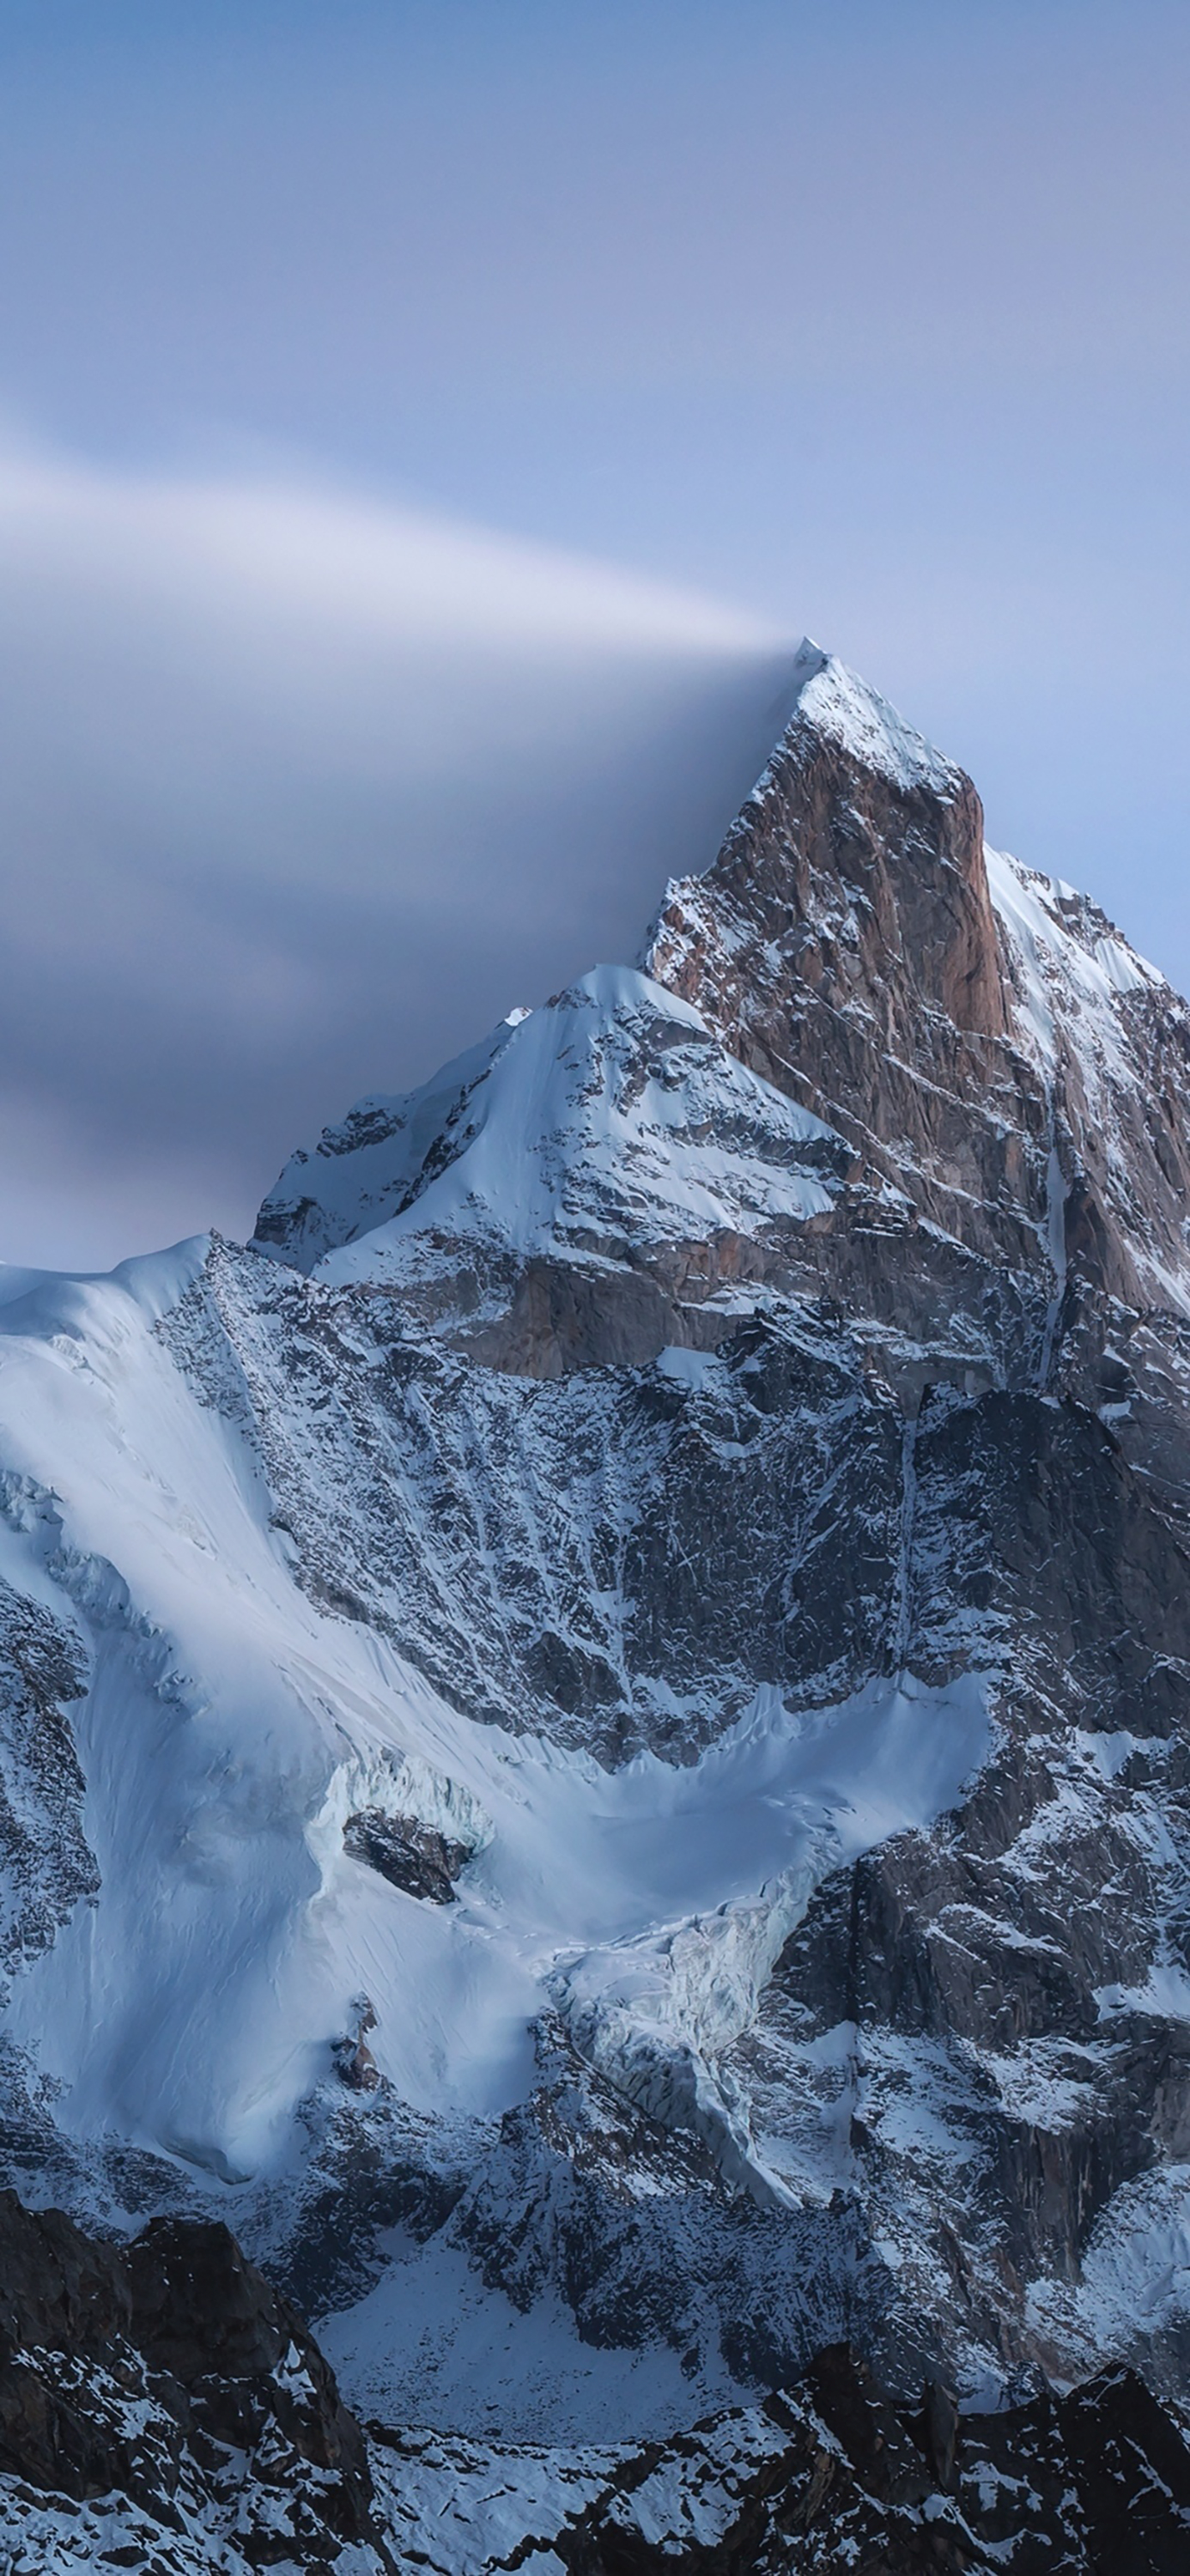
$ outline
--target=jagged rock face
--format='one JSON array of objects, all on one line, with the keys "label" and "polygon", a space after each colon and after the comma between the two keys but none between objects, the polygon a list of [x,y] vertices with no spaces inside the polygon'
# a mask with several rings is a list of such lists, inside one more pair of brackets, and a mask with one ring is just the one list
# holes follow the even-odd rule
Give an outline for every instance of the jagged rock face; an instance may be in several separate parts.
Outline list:
[{"label": "jagged rock face", "polygon": [[78,2564],[148,2567],[158,2576],[239,2575],[272,2564],[358,2576],[401,2576],[428,2565],[461,2576],[539,2562],[573,2576],[659,2576],[677,2564],[702,2576],[792,2576],[846,2564],[898,2576],[1053,2567],[1088,2576],[1126,2564],[1134,2576],[1177,2576],[1190,2528],[1190,2451],[1184,2427],[1129,2372],[1109,2372],[1061,2400],[1047,2395],[992,2416],[960,2415],[948,2390],[931,2381],[917,2409],[897,2408],[848,2346],[824,2348],[797,2389],[703,2421],[670,2441],[557,2451],[493,2447],[376,2424],[370,2442],[343,2407],[317,2345],[222,2228],[157,2224],[125,2250],[89,2241],[57,2211],[32,2215],[0,2195],[6,2305],[0,2347],[0,2535],[45,2576]]},{"label": "jagged rock face", "polygon": [[[264,2565],[283,2558],[311,2568],[338,2562],[343,2544],[375,2538],[367,2449],[359,2428],[340,2402],[332,2374],[301,2320],[245,2258],[226,2227],[158,2219],[126,2249],[87,2239],[61,2211],[27,2212],[10,2191],[0,2194],[0,2521],[24,2541],[37,2512],[29,2489],[76,2502],[115,2497],[134,2527],[133,2548],[115,2563],[172,2565]],[[198,2556],[231,2545],[243,2556]]]},{"label": "jagged rock face", "polygon": [[[631,2484],[706,2482],[712,2446],[661,2453],[674,2429],[733,2400],[739,2505],[689,2564],[813,2566],[846,2542],[909,2567],[953,2525],[923,2497],[882,2499],[819,2392],[791,2426],[754,2404],[843,2340],[878,2358],[905,2445],[922,2380],[1010,2395],[1128,2358],[1175,2396],[1190,2370],[1190,1581],[1187,1012],[1086,900],[985,850],[975,790],[858,683],[810,652],[796,718],[714,870],[669,892],[643,974],[600,968],[402,1101],[368,1102],[286,1169],[248,1250],[213,1241],[97,1283],[53,1282],[0,1311],[6,1790],[13,1817],[3,2152],[82,2211],[207,2213],[232,2189],[244,2238],[313,2313],[352,2398],[375,2414],[563,2441],[576,2422],[636,2442]],[[576,2513],[505,2530],[504,2557],[539,2530],[567,2568],[652,2567],[660,2543],[588,2460]],[[1062,2402],[1039,2399],[1025,2441],[1035,2493],[1084,2499],[1054,2545],[1095,2565],[1092,2453]],[[1004,2462],[989,2431],[953,2523],[956,2566],[1012,2540]],[[859,2487],[822,2523],[824,2462],[848,2458]]]},{"label": "jagged rock face", "polygon": [[1012,1058],[1011,1025],[984,862],[982,809],[972,782],[901,727],[895,736],[869,718],[866,698],[829,669],[824,656],[802,655],[806,676],[798,712],[708,877],[671,885],[647,951],[646,971],[691,1002],[745,1062],[842,1131],[922,1216],[974,1251],[1025,1271],[1035,1266],[1045,1206],[1044,1103],[1030,1068]]},{"label": "jagged rock face", "polygon": [[[1089,899],[984,850],[981,806],[973,785],[836,665],[811,650],[798,713],[708,875],[671,884],[645,951],[646,972],[690,1001],[739,1057],[843,1133],[903,1199],[900,1224],[914,1239],[914,1257],[895,1262],[900,1319],[909,1323],[918,1263],[930,1272],[944,1246],[922,1239],[922,1224],[973,1256],[974,1270],[946,1272],[954,1301],[975,1312],[986,1299],[986,1269],[1117,1298],[1132,1310],[1187,1315],[1189,1013],[1161,977],[1136,958]],[[997,1353],[1009,1375],[1048,1370],[1054,1337],[1013,1353],[1028,1293]],[[888,1200],[867,1222],[888,1230]]]}]

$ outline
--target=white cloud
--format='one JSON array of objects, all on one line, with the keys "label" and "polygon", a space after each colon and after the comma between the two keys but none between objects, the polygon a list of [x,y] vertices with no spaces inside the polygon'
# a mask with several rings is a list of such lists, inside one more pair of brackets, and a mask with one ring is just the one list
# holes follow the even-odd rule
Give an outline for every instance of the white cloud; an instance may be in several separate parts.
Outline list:
[{"label": "white cloud", "polygon": [[149,1240],[216,1221],[238,1231],[289,1148],[363,1089],[402,1087],[505,1010],[604,956],[631,953],[667,869],[705,863],[781,722],[782,651],[763,627],[707,600],[538,546],[280,478],[201,481],[111,475],[13,446],[0,461],[0,754],[6,777],[0,895],[7,973],[0,1149],[0,1257],[105,1262]]},{"label": "white cloud", "polygon": [[755,650],[774,640],[760,622],[698,595],[568,553],[412,509],[379,504],[290,480],[200,481],[120,476],[43,458],[14,446],[0,461],[0,544],[9,565],[149,603],[155,599],[218,623],[246,613],[264,622],[324,620],[340,637],[392,646],[414,638],[585,654],[691,656]]}]

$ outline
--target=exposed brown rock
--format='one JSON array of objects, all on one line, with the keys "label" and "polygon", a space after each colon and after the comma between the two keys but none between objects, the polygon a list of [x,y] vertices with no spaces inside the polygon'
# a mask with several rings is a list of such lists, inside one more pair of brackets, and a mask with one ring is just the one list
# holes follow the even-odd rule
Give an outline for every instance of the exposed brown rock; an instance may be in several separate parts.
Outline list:
[{"label": "exposed brown rock", "polygon": [[[1038,1044],[1035,967],[989,898],[980,801],[968,777],[918,744],[902,773],[830,720],[831,677],[899,729],[899,720],[822,656],[803,652],[808,674],[827,673],[827,697],[818,705],[812,687],[708,874],[671,884],[644,955],[646,971],[690,1001],[739,1057],[844,1133],[869,1173],[904,1194],[900,1219],[886,1201],[865,1216],[861,1179],[806,1256],[851,1304],[867,1287],[850,1248],[867,1227],[905,1237],[895,1259],[901,1324],[932,1337],[930,1281],[960,1310],[982,1312],[989,1270],[1018,1282],[1005,1307],[1000,1357],[1009,1377],[1049,1372],[1085,1305],[1114,1299],[1168,1336],[1190,1312],[1186,1225],[1190,1212],[1190,1012],[1164,982],[1128,959],[1111,924],[1088,899],[1025,870],[1012,877],[1041,908],[1055,973],[1041,994],[1046,1046]],[[1026,1292],[1030,1279],[1043,1297],[1067,1296],[1039,1339]],[[947,1260],[939,1234],[972,1258],[964,1277]]]},{"label": "exposed brown rock", "polygon": [[[646,971],[693,1003],[741,1059],[848,1137],[868,1164],[906,1194],[910,1207],[977,1252],[1029,1269],[1037,1260],[1034,1228],[1045,1213],[1045,1102],[1037,1080],[1016,1053],[984,863],[982,807],[971,781],[954,769],[942,783],[897,784],[798,713],[708,875],[671,886],[646,954]],[[1016,1114],[1004,1121],[1005,1094]]]}]

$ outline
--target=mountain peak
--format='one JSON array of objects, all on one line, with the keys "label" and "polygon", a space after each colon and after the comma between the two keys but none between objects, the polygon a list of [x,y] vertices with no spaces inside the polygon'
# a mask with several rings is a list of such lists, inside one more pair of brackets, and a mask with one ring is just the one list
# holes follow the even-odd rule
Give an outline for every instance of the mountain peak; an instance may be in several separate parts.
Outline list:
[{"label": "mountain peak", "polygon": [[670,882],[642,958],[646,972],[693,1003],[731,1052],[845,1136],[874,1180],[898,1194],[917,1247],[923,1320],[937,1310],[942,1272],[959,1256],[975,1309],[993,1269],[998,1283],[1050,1280],[1050,1300],[1066,1295],[1077,1275],[1136,1310],[1190,1311],[1185,1223],[1190,1156],[1179,1106],[1190,1039],[1187,1009],[1087,899],[986,849],[976,788],[868,685],[807,639],[796,658],[800,681],[794,713],[759,782],[706,874]]},{"label": "mountain peak", "polygon": [[858,762],[904,792],[923,787],[944,796],[962,782],[963,775],[877,691],[836,657],[805,637],[794,660],[795,705],[787,735],[796,728],[810,726]]},{"label": "mountain peak", "polygon": [[[1003,2563],[1005,2525],[953,2392],[1006,2394],[1014,2493],[1073,2492],[1045,2402],[1022,2451],[1021,2371],[1065,2382],[1123,2352],[1186,2392],[1190,1923],[1190,1012],[1084,897],[985,848],[976,789],[844,666],[805,644],[792,720],[711,870],[669,887],[643,971],[602,965],[497,1028],[412,1094],[367,1099],[286,1168],[249,1249],[214,1238],[95,1282],[19,1280],[0,1308],[0,2172],[122,2231],[136,2212],[220,2212],[316,2312],[349,2401],[382,2425],[375,2489],[403,2566],[541,2564],[546,2488],[575,2508],[554,2565],[757,2565],[757,2519],[709,2520],[704,2434],[738,2503],[748,2406],[852,2334],[889,2379],[861,2453],[900,2499],[920,2491],[929,2450],[972,2565]],[[0,2426],[56,2424],[78,2465],[75,2365],[6,2339]],[[319,2385],[301,2341],[235,2413],[274,2492],[305,2489],[274,2441]],[[820,2357],[803,2495],[858,2406],[853,2369]],[[682,2434],[694,2502],[653,2550],[674,2457],[563,2451]],[[1104,2422],[1124,2404],[1118,2372],[1066,2427],[1100,2477]],[[465,2443],[493,2538],[461,2518],[446,2422]],[[1190,2491],[1173,2422],[1145,2454],[1168,2497]],[[765,2459],[796,2420],[777,2395],[751,2415]],[[1173,2537],[1148,2550],[1150,2481],[1135,2515],[1145,2576],[1177,2563]],[[989,2492],[990,2551],[967,2548]],[[168,2407],[151,2439],[176,2463]]]},{"label": "mountain peak", "polygon": [[[764,1285],[802,1292],[814,1282],[935,1351],[959,1315],[980,1366],[1011,1382],[1049,1372],[1063,1340],[1058,1311],[1080,1278],[1137,1309],[1190,1307],[1183,1220],[1190,1162],[1171,1110],[1187,1028],[1185,1009],[1086,900],[986,849],[976,788],[867,683],[807,638],[796,656],[794,713],[708,873],[670,883],[641,967],[598,967],[530,1013],[514,1008],[489,1036],[408,1096],[366,1099],[287,1166],[259,1216],[255,1245],[331,1286],[373,1283],[406,1297],[423,1324],[492,1364],[534,1375],[653,1354],[667,1341],[703,1347]],[[1140,1069],[1169,1062],[1156,1087]],[[893,1266],[874,1247],[901,1244]]]}]

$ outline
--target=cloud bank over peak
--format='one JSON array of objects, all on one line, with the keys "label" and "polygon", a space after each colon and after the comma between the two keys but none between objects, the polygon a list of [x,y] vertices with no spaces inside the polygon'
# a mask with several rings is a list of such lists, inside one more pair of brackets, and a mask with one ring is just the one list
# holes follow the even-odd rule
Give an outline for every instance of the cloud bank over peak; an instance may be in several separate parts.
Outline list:
[{"label": "cloud bank over peak", "polygon": [[293,475],[191,478],[104,473],[66,459],[49,458],[14,441],[0,453],[0,519],[6,560],[18,565],[25,551],[43,579],[63,572],[79,585],[113,583],[125,594],[160,595],[211,615],[322,616],[348,634],[392,642],[409,636],[584,653],[692,655],[755,651],[776,640],[762,622],[698,594],[563,551],[420,510],[340,492]]},{"label": "cloud bank over peak", "polygon": [[631,955],[664,875],[706,863],[784,719],[793,653],[763,625],[715,602],[544,547],[276,472],[189,478],[108,473],[13,442],[0,455],[0,754],[8,783],[0,889],[10,998],[0,1079],[0,1258],[94,1266],[214,1222],[238,1234],[292,1143],[364,1091],[413,1083],[519,1000],[532,1001],[603,956]]}]

